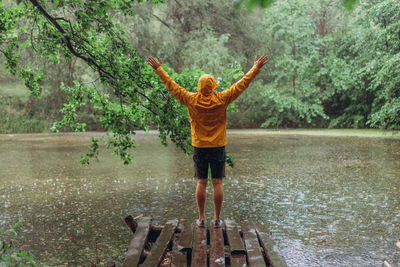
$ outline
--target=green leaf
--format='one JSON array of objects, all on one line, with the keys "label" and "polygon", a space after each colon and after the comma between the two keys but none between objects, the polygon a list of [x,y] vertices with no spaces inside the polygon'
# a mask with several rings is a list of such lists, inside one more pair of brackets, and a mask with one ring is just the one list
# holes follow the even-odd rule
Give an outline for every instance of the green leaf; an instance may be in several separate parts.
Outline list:
[{"label": "green leaf", "polygon": [[270,6],[274,1],[275,0],[261,0],[261,6],[264,8],[266,8]]},{"label": "green leaf", "polygon": [[354,8],[354,6],[357,0],[344,0],[344,4],[345,8],[349,11],[352,11]]},{"label": "green leaf", "polygon": [[247,9],[249,12],[253,10],[253,8],[262,0],[249,0],[248,4],[247,5]]}]

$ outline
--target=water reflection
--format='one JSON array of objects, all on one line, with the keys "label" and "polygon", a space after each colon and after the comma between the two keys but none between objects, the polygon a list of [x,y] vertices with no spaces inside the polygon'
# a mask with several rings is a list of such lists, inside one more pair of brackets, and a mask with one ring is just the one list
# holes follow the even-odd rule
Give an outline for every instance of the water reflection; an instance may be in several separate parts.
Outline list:
[{"label": "water reflection", "polygon": [[[226,148],[236,157],[237,168],[227,170],[227,177],[224,183],[226,193],[222,217],[238,220],[249,219],[270,224],[277,244],[276,249],[281,252],[290,266],[381,266],[386,259],[395,266],[400,264],[399,250],[394,245],[400,236],[400,140],[371,138],[280,135],[251,135],[237,133],[229,136],[230,145]],[[19,241],[23,249],[31,250],[40,261],[53,265],[68,263],[73,266],[80,264],[86,266],[98,258],[104,261],[111,260],[122,262],[131,237],[122,219],[128,214],[152,216],[158,224],[174,218],[193,220],[196,214],[192,160],[172,146],[166,148],[159,145],[157,134],[148,134],[138,134],[137,140],[141,145],[137,148],[135,161],[132,166],[125,166],[115,157],[105,152],[100,155],[99,162],[94,162],[89,166],[81,166],[76,159],[85,152],[90,138],[86,135],[32,135],[0,136],[0,200],[0,224],[2,228],[22,217],[25,222],[24,237]],[[208,218],[212,218],[212,197],[209,189],[206,206]]]}]

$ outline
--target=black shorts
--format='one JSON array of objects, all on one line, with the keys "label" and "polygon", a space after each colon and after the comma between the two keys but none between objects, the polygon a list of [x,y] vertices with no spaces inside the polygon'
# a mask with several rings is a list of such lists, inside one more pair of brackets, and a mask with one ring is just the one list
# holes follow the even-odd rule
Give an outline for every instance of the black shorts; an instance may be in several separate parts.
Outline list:
[{"label": "black shorts", "polygon": [[211,168],[211,178],[221,178],[225,177],[225,166],[226,156],[225,147],[201,148],[194,147],[194,152],[193,157],[194,163],[195,177],[201,179],[208,179],[208,173],[209,165]]}]

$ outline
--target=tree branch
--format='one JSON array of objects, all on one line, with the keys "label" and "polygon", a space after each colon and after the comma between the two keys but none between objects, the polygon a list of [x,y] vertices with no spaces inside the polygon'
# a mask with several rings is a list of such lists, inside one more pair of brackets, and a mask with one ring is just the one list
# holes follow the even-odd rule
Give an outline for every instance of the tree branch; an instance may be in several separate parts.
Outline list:
[{"label": "tree branch", "polygon": [[154,13],[153,16],[164,25],[171,30],[172,30],[169,24],[167,23],[156,15]]},{"label": "tree branch", "polygon": [[62,20],[68,23],[70,23],[70,20],[66,19],[62,17],[54,17],[54,20]]},{"label": "tree branch", "polygon": [[[398,32],[398,37],[400,43],[400,31],[400,29]],[[400,44],[399,43],[398,49],[400,53]]]},{"label": "tree branch", "polygon": [[97,68],[99,72],[104,74],[110,78],[115,78],[112,74],[108,72],[99,65],[92,59],[85,56],[76,51],[72,44],[72,39],[67,33],[64,29],[57,21],[57,19],[59,20],[62,18],[55,18],[50,15],[41,5],[37,0],[29,0],[47,20],[52,23],[57,30],[62,34],[66,42],[67,48],[68,46],[69,51],[77,57],[82,59],[88,63],[93,65]]}]

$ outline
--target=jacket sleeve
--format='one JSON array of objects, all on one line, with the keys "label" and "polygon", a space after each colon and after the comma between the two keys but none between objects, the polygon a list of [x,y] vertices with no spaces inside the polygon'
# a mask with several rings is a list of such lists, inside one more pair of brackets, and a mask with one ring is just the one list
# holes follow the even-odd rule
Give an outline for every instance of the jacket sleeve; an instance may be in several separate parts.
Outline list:
[{"label": "jacket sleeve", "polygon": [[188,105],[191,93],[187,91],[187,90],[180,86],[163,70],[161,66],[155,70],[155,72],[159,77],[165,85],[170,93],[181,103],[186,106]]},{"label": "jacket sleeve", "polygon": [[225,100],[226,104],[229,104],[233,102],[244,90],[248,88],[250,84],[254,79],[260,71],[260,70],[255,64],[243,77],[242,79],[235,83],[229,88],[222,92],[221,93],[223,99]]}]

